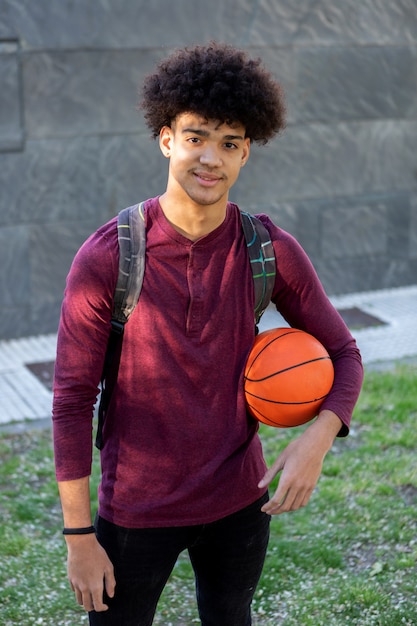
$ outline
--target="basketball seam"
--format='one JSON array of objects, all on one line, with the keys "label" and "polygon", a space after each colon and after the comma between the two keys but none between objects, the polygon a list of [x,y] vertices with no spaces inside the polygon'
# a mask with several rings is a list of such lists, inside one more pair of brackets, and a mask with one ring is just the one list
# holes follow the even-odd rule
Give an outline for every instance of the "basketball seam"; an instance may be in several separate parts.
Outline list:
[{"label": "basketball seam", "polygon": [[249,378],[246,374],[244,377],[247,381],[256,383],[257,382],[261,382],[273,377],[281,374],[296,368],[316,362],[326,360],[331,360],[329,356],[322,356],[324,357],[319,357],[290,366],[281,370],[276,371],[262,378]]},{"label": "basketball seam", "polygon": [[278,423],[274,420],[270,418],[266,415],[258,408],[252,407],[248,405],[250,409],[251,409],[255,412],[253,415],[257,420],[269,426],[272,426],[276,428],[292,428],[303,425],[313,418],[309,417],[300,421],[295,424],[291,423],[286,423],[285,418],[283,423]]},{"label": "basketball seam", "polygon": [[272,344],[277,341],[289,335],[301,332],[303,332],[298,329],[290,328],[287,328],[289,329],[278,337],[274,337],[269,340],[256,355],[249,366],[248,373],[256,361],[264,351],[265,350]]},{"label": "basketball seam", "polygon": [[[303,401],[301,402],[294,401],[290,401],[284,402],[286,401],[271,400],[257,395],[246,390],[246,394],[254,398],[270,404],[289,405],[295,405],[299,406],[309,404],[315,403],[325,399],[328,394],[325,394],[317,398]],[[254,408],[256,407],[251,407]]]}]

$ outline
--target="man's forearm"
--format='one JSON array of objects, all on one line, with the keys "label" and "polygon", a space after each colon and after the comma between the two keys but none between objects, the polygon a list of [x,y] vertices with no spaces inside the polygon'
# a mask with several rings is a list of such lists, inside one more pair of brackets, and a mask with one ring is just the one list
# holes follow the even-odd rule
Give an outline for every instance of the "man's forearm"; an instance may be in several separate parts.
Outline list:
[{"label": "man's forearm", "polygon": [[324,453],[327,453],[330,449],[342,426],[342,422],[338,416],[333,411],[327,410],[322,410],[317,419],[313,422],[311,424],[307,430],[315,439],[315,445],[317,446],[321,445]]},{"label": "man's forearm", "polygon": [[90,478],[87,476],[80,479],[69,481],[58,482],[59,491],[63,514],[64,526],[68,528],[77,528],[90,526],[92,522],[91,517],[90,490]]}]

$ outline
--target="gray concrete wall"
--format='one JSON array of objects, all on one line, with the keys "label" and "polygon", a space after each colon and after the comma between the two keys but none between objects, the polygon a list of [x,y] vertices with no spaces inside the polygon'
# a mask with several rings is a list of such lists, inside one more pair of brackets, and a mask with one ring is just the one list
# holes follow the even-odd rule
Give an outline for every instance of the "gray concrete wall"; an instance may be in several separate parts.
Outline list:
[{"label": "gray concrete wall", "polygon": [[90,232],[125,206],[164,191],[167,167],[136,108],[138,86],[147,72],[174,47],[216,39],[243,47],[261,57],[285,87],[289,114],[286,132],[269,146],[253,149],[251,160],[231,195],[245,210],[270,212],[276,222],[294,234],[306,248],[330,295],[416,283],[417,271],[417,0],[210,0],[39,0],[0,0],[0,339],[55,331],[67,272],[74,253]]}]

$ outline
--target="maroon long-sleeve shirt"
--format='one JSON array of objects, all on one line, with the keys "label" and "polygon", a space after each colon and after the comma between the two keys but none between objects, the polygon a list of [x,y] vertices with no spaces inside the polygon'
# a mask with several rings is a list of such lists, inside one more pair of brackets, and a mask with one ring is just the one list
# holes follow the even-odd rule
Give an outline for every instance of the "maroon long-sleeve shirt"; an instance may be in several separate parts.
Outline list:
[{"label": "maroon long-sleeve shirt", "polygon": [[[99,493],[99,513],[108,520],[125,527],[157,527],[208,523],[236,511],[256,500],[261,494],[257,485],[265,470],[257,423],[247,415],[243,390],[243,368],[254,339],[253,307],[254,303],[253,282],[238,207],[229,202],[225,221],[214,231],[194,242],[180,235],[164,217],[157,197],[146,202],[147,251],[145,276],[139,302],[125,328],[119,374],[104,428],[104,446],[101,453],[102,477]],[[116,219],[111,220],[91,236],[76,255],[68,277],[58,335],[53,412],[57,480],[73,480],[90,475],[92,452],[92,417],[108,337],[113,295],[118,275],[118,248]],[[266,215],[259,216],[270,232],[277,260],[277,274],[273,300],[290,325],[310,332],[325,345],[334,363],[336,381],[322,408],[332,409],[344,422],[340,435],[346,435],[362,381],[362,365],[355,341],[326,296],[307,255],[289,234],[273,225]]]}]

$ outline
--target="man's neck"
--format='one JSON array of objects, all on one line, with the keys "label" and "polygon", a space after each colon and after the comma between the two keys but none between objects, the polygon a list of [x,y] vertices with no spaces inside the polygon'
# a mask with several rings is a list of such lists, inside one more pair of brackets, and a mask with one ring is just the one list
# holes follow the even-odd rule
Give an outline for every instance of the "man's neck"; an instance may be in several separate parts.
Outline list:
[{"label": "man's neck", "polygon": [[226,216],[227,206],[227,201],[220,204],[203,206],[188,202],[185,207],[183,202],[171,199],[169,195],[165,193],[159,199],[160,205],[165,216],[168,221],[176,231],[192,241],[202,238],[214,230],[222,224]]}]

